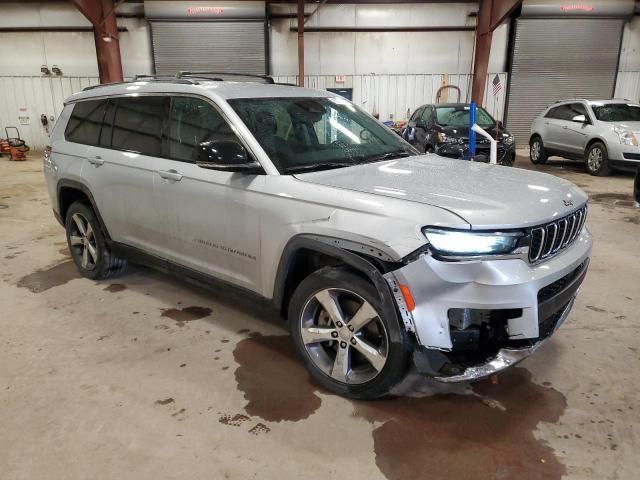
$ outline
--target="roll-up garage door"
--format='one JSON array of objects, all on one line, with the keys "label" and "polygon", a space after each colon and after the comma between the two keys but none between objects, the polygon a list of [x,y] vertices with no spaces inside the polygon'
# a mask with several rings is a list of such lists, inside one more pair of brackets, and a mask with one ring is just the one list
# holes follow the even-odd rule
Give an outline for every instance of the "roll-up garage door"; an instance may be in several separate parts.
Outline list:
[{"label": "roll-up garage door", "polygon": [[202,71],[237,72],[255,74],[265,74],[265,32],[264,21],[218,21],[214,22],[154,21],[151,24],[155,68],[157,74],[173,74],[181,70]]},{"label": "roll-up garage door", "polygon": [[520,145],[527,145],[531,122],[547,106],[555,101],[568,98],[611,98],[614,90],[623,24],[623,19],[577,19],[519,18],[516,24],[507,108],[506,124]]}]

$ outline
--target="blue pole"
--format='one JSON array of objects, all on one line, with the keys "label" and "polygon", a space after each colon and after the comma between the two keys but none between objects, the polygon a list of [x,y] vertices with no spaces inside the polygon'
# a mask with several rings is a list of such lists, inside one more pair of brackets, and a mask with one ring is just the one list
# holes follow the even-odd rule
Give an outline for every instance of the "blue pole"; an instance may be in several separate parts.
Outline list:
[{"label": "blue pole", "polygon": [[476,121],[476,109],[477,107],[475,102],[471,102],[469,106],[470,111],[469,120],[469,139],[468,160],[475,156],[476,152],[476,135],[475,130],[474,132],[472,128]]}]

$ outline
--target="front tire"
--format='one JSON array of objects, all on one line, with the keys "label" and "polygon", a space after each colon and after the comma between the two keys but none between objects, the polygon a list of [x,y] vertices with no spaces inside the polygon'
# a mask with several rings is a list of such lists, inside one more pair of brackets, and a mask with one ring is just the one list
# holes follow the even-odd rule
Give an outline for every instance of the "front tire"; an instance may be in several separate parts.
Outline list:
[{"label": "front tire", "polygon": [[546,164],[548,157],[546,152],[544,146],[542,139],[538,136],[537,136],[532,139],[530,146],[530,159],[533,164]]},{"label": "front tire", "polygon": [[99,223],[92,209],[82,202],[75,202],[69,208],[66,214],[65,225],[68,247],[73,260],[82,276],[95,280],[100,280],[115,276],[123,272],[126,267],[126,261],[113,256],[109,250]]},{"label": "front tire", "polygon": [[386,394],[406,376],[409,354],[409,338],[406,331],[400,324],[396,314],[391,319],[384,315],[379,294],[372,284],[349,270],[332,267],[325,267],[315,272],[302,281],[294,293],[289,306],[289,320],[292,337],[303,362],[313,378],[323,387],[338,394],[358,399],[374,399]]},{"label": "front tire", "polygon": [[609,166],[607,148],[602,142],[596,142],[587,149],[585,156],[585,160],[587,169],[591,175],[598,176],[606,176],[610,174],[611,170]]}]

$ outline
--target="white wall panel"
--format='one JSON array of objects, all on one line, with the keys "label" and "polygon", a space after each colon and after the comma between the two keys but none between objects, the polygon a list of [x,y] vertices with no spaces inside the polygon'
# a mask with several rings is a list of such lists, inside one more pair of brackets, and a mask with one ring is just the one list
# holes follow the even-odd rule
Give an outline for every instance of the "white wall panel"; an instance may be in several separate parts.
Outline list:
[{"label": "white wall panel", "polygon": [[615,97],[618,98],[625,98],[636,102],[640,102],[640,71],[635,71],[633,72],[619,72],[616,80]]},{"label": "white wall panel", "polygon": [[[423,75],[346,75],[344,83],[336,83],[334,75],[305,75],[305,86],[309,88],[321,89],[332,88],[353,88],[353,101],[370,113],[379,113],[381,121],[396,120],[406,120],[408,109],[411,113],[420,105],[435,102],[438,89],[445,83],[458,86],[461,90],[461,102],[468,102],[471,76],[467,74],[427,74]],[[507,84],[507,73],[498,73],[503,87],[495,97],[493,96],[491,82],[497,73],[490,73],[488,77],[485,95],[485,108],[496,118],[502,121],[504,113],[504,106]],[[274,77],[277,82],[297,84],[297,75]],[[457,102],[457,96],[453,90],[449,90],[448,98],[444,96],[443,101]]]},{"label": "white wall panel", "polygon": [[624,29],[620,55],[619,70],[623,72],[640,71],[640,17],[636,16],[630,22],[626,24]]},{"label": "white wall panel", "polygon": [[[64,99],[72,94],[88,86],[98,83],[98,77],[57,77],[23,76],[12,77],[0,76],[0,136],[4,137],[4,127],[9,126],[15,126],[19,129],[21,136],[33,150],[42,150],[48,143],[48,134],[54,125],[51,121],[48,129],[42,126],[40,120],[41,113],[49,117],[53,116],[55,121],[62,110]],[[27,107],[29,116],[29,125],[19,125],[18,115],[20,107]]]}]

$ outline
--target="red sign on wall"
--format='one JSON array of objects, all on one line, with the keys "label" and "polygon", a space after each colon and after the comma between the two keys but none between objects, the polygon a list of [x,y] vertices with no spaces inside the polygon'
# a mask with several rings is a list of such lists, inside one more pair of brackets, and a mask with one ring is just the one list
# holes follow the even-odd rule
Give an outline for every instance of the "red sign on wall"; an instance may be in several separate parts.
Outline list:
[{"label": "red sign on wall", "polygon": [[593,6],[581,4],[575,4],[571,5],[564,5],[560,7],[562,11],[566,12],[577,11],[592,12],[596,9]]},{"label": "red sign on wall", "polygon": [[224,13],[224,7],[201,6],[199,7],[187,7],[187,15],[205,15],[209,14],[220,15]]}]

